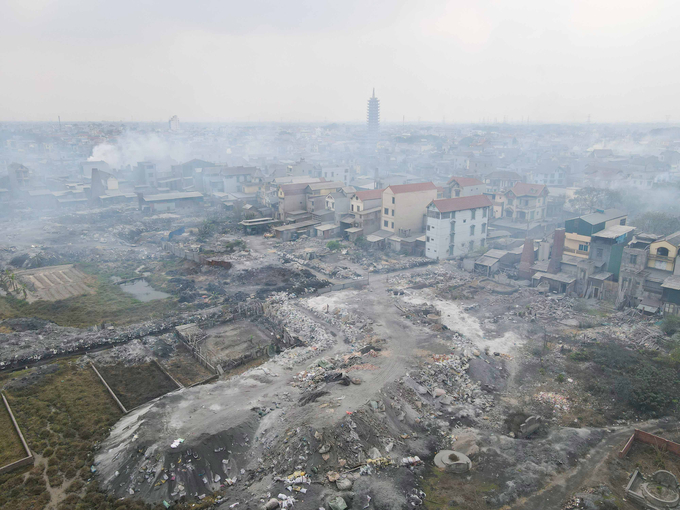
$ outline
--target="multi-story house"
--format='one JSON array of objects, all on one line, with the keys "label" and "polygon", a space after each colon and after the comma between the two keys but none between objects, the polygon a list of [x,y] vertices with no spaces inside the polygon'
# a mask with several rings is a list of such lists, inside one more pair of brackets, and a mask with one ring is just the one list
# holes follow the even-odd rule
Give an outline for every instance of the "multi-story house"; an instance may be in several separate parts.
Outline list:
[{"label": "multi-story house", "polygon": [[547,213],[547,203],[548,189],[545,185],[522,183],[517,183],[505,193],[506,201],[504,209],[506,218],[511,218],[515,221],[523,222],[538,221],[545,220]]},{"label": "multi-story house", "polygon": [[381,225],[382,196],[384,189],[356,191],[350,198],[350,204],[349,217],[346,222],[348,226],[346,230],[351,241],[357,237],[368,235],[380,229]]},{"label": "multi-story house", "polygon": [[486,175],[484,179],[488,192],[499,192],[511,188],[516,184],[522,181],[522,177],[516,172],[505,170],[497,170]]},{"label": "multi-story house", "polygon": [[596,233],[616,225],[626,225],[627,219],[627,214],[621,211],[614,209],[607,209],[575,218],[566,220],[565,225],[566,230],[564,252],[565,255],[580,257],[585,259],[589,258],[591,236]]},{"label": "multi-story house", "polygon": [[477,179],[469,177],[454,177],[456,176],[450,178],[445,189],[445,196],[446,198],[470,196],[483,194],[486,190],[486,187],[484,183]]},{"label": "multi-story house", "polygon": [[329,193],[333,193],[345,187],[344,183],[339,181],[334,181],[332,182],[322,182],[309,184],[304,188],[305,198],[305,208],[307,212],[312,213],[325,209],[325,198]]},{"label": "multi-story house", "polygon": [[444,259],[463,255],[479,247],[485,246],[492,205],[491,199],[484,195],[476,195],[474,196],[433,200],[427,207],[426,246],[425,256],[432,259]]},{"label": "multi-story house", "polygon": [[423,231],[425,225],[424,221],[427,205],[438,197],[438,188],[431,182],[417,183],[388,186],[382,193],[382,222],[381,229],[391,232],[400,237],[409,237]]}]

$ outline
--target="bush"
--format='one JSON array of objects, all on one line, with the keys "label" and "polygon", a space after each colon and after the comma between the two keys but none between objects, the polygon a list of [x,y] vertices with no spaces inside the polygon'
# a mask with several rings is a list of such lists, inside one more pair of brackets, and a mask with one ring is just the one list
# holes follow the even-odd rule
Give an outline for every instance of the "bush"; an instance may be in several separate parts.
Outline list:
[{"label": "bush", "polygon": [[663,319],[661,326],[663,332],[670,336],[680,332],[680,316],[670,315]]},{"label": "bush", "polygon": [[560,374],[562,373],[558,374],[555,380],[559,383],[563,383],[565,381],[565,377],[564,374]]},{"label": "bush", "polygon": [[332,251],[336,251],[342,249],[343,245],[338,241],[334,240],[333,241],[329,241],[326,245],[326,247]]}]

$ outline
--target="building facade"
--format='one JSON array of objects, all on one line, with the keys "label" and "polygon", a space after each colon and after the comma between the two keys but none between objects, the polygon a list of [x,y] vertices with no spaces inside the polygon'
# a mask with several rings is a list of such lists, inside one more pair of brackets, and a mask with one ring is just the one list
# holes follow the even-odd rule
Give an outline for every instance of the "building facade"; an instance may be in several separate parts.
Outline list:
[{"label": "building facade", "polygon": [[475,196],[434,200],[427,206],[426,245],[425,256],[432,259],[442,259],[458,257],[485,246],[492,205],[491,201],[486,195],[475,195]]},{"label": "building facade", "polygon": [[382,220],[381,229],[391,232],[401,237],[409,237],[423,231],[425,224],[424,219],[428,204],[437,198],[438,188],[431,182],[389,186],[382,192]]}]

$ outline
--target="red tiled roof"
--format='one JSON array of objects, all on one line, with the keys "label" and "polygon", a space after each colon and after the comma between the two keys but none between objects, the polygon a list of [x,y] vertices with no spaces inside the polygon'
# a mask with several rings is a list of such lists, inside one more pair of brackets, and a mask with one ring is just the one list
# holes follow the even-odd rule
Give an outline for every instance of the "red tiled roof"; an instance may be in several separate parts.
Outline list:
[{"label": "red tiled roof", "polygon": [[468,177],[458,177],[454,176],[449,179],[448,184],[450,184],[455,181],[461,187],[474,186],[478,185],[482,185],[483,183],[477,179]]},{"label": "red tiled roof", "polygon": [[375,189],[373,190],[369,190],[359,191],[354,194],[358,199],[362,200],[370,200],[377,199],[381,198],[383,193],[384,189]]},{"label": "red tiled roof", "polygon": [[492,207],[492,202],[486,195],[476,195],[472,196],[444,199],[433,200],[432,202],[440,212],[450,212],[485,207]]},{"label": "red tiled roof", "polygon": [[546,189],[545,185],[534,184],[524,183],[516,183],[510,190],[517,196],[538,196]]},{"label": "red tiled roof", "polygon": [[393,185],[386,188],[389,189],[395,194],[424,191],[429,190],[435,190],[438,188],[431,182],[424,182],[420,183],[416,183],[399,185]]}]

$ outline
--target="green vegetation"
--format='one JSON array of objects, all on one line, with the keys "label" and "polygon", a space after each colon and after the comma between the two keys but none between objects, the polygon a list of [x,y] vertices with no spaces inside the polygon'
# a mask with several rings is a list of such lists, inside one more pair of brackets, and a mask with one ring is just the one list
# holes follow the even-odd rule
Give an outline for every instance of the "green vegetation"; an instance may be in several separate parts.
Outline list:
[{"label": "green vegetation", "polygon": [[158,300],[142,303],[123,291],[119,286],[107,281],[100,276],[94,286],[96,293],[92,295],[84,295],[58,301],[38,301],[31,303],[8,296],[0,297],[0,319],[23,317],[34,317],[52,321],[62,326],[79,327],[85,327],[105,322],[120,325],[125,325],[161,317],[172,311],[176,305],[173,299]]},{"label": "green vegetation", "polygon": [[680,332],[680,316],[670,315],[663,319],[661,324],[661,328],[663,332],[670,336]]},{"label": "green vegetation", "polygon": [[21,459],[27,456],[19,437],[12,422],[9,414],[0,398],[0,467]]},{"label": "green vegetation", "polygon": [[[153,506],[139,501],[116,498],[101,491],[90,470],[93,461],[95,445],[104,439],[121,414],[113,400],[90,368],[78,366],[74,360],[54,363],[59,367],[55,372],[41,375],[39,370],[21,371],[21,376],[1,374],[0,381],[13,380],[6,393],[16,417],[32,450],[45,459],[38,458],[37,465],[0,476],[0,507],[4,510],[37,510],[46,508],[52,499],[46,485],[63,488],[56,510],[162,510],[162,505]],[[192,509],[197,510],[213,503],[212,498],[208,498],[199,504],[187,504],[175,506],[177,510]]]},{"label": "green vegetation", "polygon": [[15,273],[9,269],[4,270],[6,271],[0,271],[0,288],[9,295],[25,299],[27,295],[26,285],[20,282],[16,277]]},{"label": "green vegetation", "polygon": [[369,243],[364,236],[359,236],[355,239],[354,243],[357,247],[363,250],[369,248]]},{"label": "green vegetation", "polygon": [[641,231],[661,235],[667,235],[680,230],[680,217],[667,214],[663,212],[647,212],[635,218],[634,222],[630,223],[635,226]]},{"label": "green vegetation", "polygon": [[171,380],[153,363],[140,364],[142,365],[126,366],[121,364],[117,365],[98,366],[97,369],[104,378],[126,409],[130,410],[159,396],[177,389],[177,385]]},{"label": "green vegetation", "polygon": [[326,245],[326,247],[332,251],[336,251],[340,250],[344,248],[343,244],[336,240],[332,240],[334,241],[329,241]]},{"label": "green vegetation", "polygon": [[678,413],[678,402],[680,398],[680,365],[674,361],[673,356],[659,356],[658,352],[646,351],[634,351],[624,348],[613,342],[601,342],[571,353],[570,359],[579,363],[588,362],[593,364],[592,376],[585,389],[596,396],[614,398],[617,404],[627,406],[644,415],[669,415]]}]

